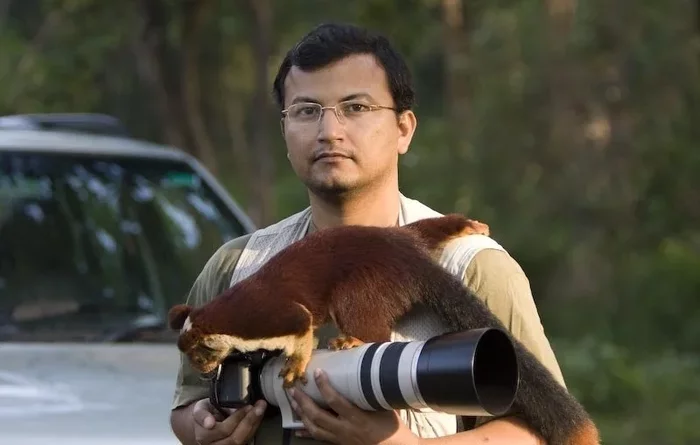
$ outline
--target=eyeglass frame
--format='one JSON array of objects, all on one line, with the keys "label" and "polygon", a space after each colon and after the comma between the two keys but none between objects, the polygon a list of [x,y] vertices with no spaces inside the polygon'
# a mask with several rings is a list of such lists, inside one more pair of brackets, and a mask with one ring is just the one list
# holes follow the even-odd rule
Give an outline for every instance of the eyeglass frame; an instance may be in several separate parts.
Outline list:
[{"label": "eyeglass frame", "polygon": [[341,116],[338,109],[341,105],[351,103],[356,103],[369,108],[368,110],[361,112],[361,114],[375,111],[384,110],[399,111],[395,108],[376,104],[369,104],[353,100],[345,100],[347,101],[342,101],[333,106],[322,106],[321,104],[313,102],[301,102],[293,104],[281,111],[282,121],[287,118],[290,108],[300,105],[305,105],[309,106],[320,107],[320,112],[317,119],[315,121],[301,122],[303,124],[317,124],[323,117],[325,110],[332,109],[339,122],[343,123],[345,118],[344,114]]}]

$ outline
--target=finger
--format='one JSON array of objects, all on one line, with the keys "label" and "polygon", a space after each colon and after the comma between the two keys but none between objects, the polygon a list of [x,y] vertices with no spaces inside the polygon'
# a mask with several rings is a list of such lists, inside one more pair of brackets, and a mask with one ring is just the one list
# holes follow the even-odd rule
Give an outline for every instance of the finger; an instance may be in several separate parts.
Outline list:
[{"label": "finger", "polygon": [[248,405],[240,409],[234,411],[230,416],[223,420],[220,424],[220,428],[226,431],[230,434],[234,432],[234,431],[238,426],[249,414],[253,409],[252,405]]},{"label": "finger", "polygon": [[195,423],[202,427],[206,429],[211,429],[215,426],[217,419],[214,414],[213,407],[207,399],[203,399],[196,402],[193,408],[192,414],[194,419]]},{"label": "finger", "polygon": [[296,436],[302,438],[313,438],[320,441],[335,443],[338,443],[337,437],[343,437],[333,432],[325,429],[314,423],[315,422],[305,414],[299,414],[299,418],[304,425],[305,429],[297,430],[295,433]]},{"label": "finger", "polygon": [[344,427],[340,420],[332,413],[319,407],[312,398],[307,395],[299,388],[290,389],[290,394],[292,397],[291,405],[312,436],[317,439],[328,440],[332,437],[339,437]]},{"label": "finger", "polygon": [[349,419],[355,418],[355,417],[362,412],[354,405],[332,387],[326,373],[319,369],[315,369],[314,376],[319,391],[330,408],[339,415]]},{"label": "finger", "polygon": [[224,420],[216,424],[214,428],[208,429],[203,429],[196,425],[195,426],[195,436],[198,441],[204,444],[209,444],[230,437],[236,428],[237,426],[252,408],[250,405],[237,410]]},{"label": "finger", "polygon": [[259,400],[255,405],[236,426],[231,437],[231,443],[236,444],[240,444],[247,443],[253,436],[257,430],[263,418],[264,413],[267,406],[266,402],[263,400]]},{"label": "finger", "polygon": [[339,443],[335,436],[328,432],[322,429],[314,428],[313,431],[309,430],[305,430],[305,432],[299,432],[295,433],[296,437],[308,439],[310,438],[326,443]]},{"label": "finger", "polygon": [[312,437],[308,430],[306,429],[299,429],[295,431],[295,436],[302,438],[308,438]]}]

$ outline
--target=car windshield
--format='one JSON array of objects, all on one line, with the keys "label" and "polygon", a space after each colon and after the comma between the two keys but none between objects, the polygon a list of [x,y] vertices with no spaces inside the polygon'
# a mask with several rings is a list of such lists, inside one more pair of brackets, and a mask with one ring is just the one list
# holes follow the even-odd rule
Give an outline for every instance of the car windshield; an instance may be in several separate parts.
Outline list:
[{"label": "car windshield", "polygon": [[109,157],[71,154],[1,151],[0,156],[0,341],[101,341],[120,340],[157,341],[171,338],[162,323],[170,306],[183,300],[206,261],[221,244],[244,233],[244,228],[236,217],[200,176],[185,161],[136,157]]}]

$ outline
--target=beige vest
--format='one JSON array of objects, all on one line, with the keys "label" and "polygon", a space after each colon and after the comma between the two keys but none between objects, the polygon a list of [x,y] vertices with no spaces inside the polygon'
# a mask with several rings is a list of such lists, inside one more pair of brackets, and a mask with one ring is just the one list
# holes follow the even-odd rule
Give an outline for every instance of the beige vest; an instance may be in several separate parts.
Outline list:
[{"label": "beige vest", "polygon": [[[290,244],[304,237],[308,230],[311,219],[311,209],[307,208],[302,211],[284,219],[275,224],[254,232],[240,256],[231,279],[231,285],[255,272],[271,257]],[[457,276],[462,277],[470,262],[479,251],[486,248],[504,250],[494,239],[483,235],[471,235],[451,241],[446,247],[439,261],[444,268]],[[456,432],[456,416],[427,410],[403,410],[399,411],[402,418],[415,434],[425,438],[446,436]],[[405,316],[397,326],[392,335],[392,341],[422,341],[445,332],[434,315],[425,311],[414,310]],[[419,202],[401,195],[399,225],[404,225],[418,220],[442,215]]]}]

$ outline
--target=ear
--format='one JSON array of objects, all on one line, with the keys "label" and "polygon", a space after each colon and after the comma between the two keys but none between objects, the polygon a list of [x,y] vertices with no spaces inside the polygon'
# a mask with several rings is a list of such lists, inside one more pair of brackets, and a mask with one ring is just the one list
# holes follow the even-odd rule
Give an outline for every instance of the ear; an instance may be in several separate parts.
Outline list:
[{"label": "ear", "polygon": [[397,147],[399,155],[404,155],[408,150],[413,136],[417,126],[417,119],[412,110],[405,110],[399,117],[398,124],[399,134],[398,147]]},{"label": "ear", "polygon": [[168,313],[169,325],[171,329],[176,330],[180,330],[183,326],[185,321],[189,315],[193,307],[185,304],[179,304],[172,307]]}]

